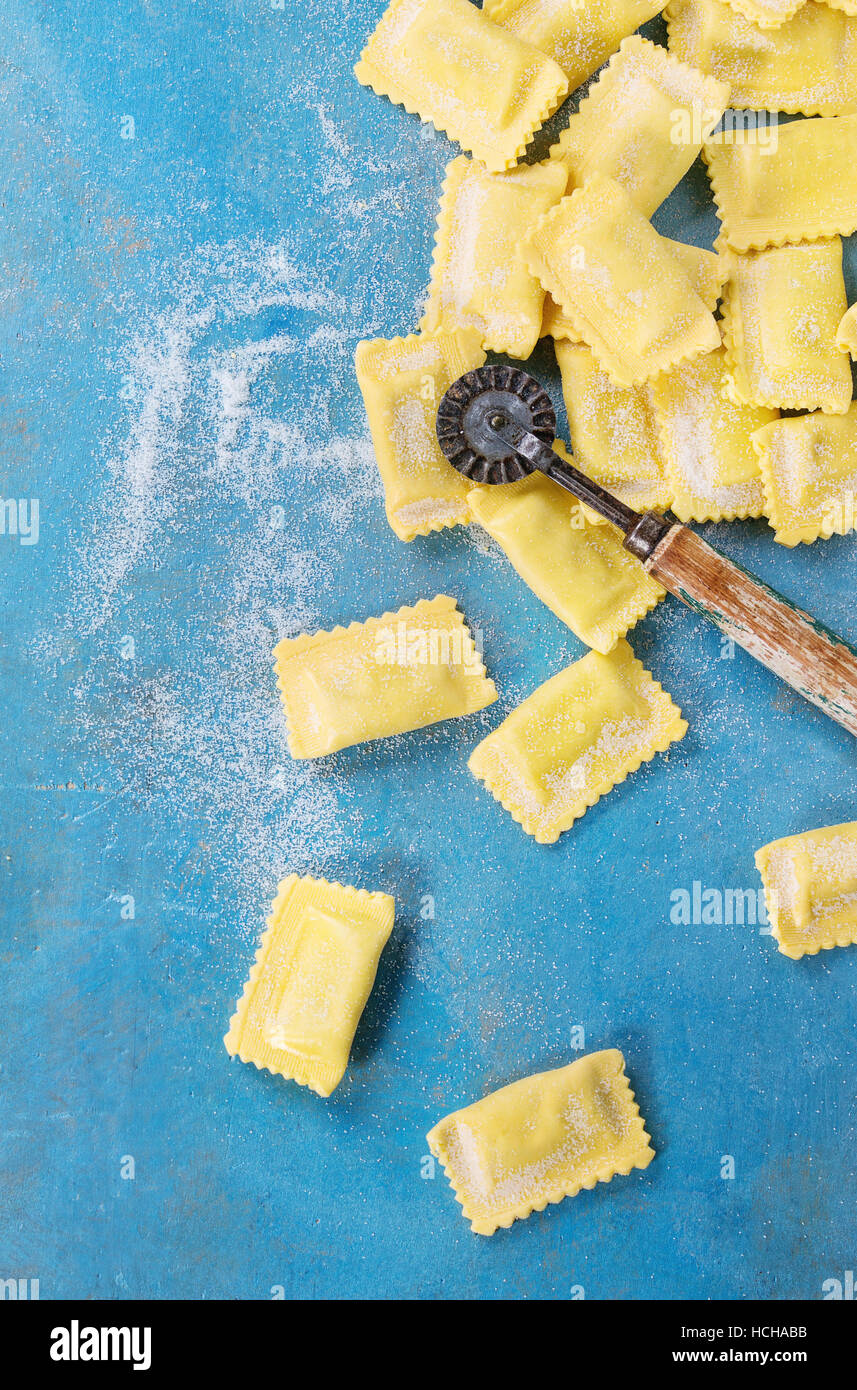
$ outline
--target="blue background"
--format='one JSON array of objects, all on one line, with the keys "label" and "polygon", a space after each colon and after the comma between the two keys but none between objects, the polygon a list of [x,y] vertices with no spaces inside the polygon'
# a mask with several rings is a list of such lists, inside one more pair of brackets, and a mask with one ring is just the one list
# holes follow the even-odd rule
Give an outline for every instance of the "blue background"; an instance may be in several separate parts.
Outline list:
[{"label": "blue background", "polygon": [[[383,7],[380,0],[191,3],[12,0],[4,12],[1,496],[40,499],[39,544],[0,537],[3,813],[0,852],[4,1013],[0,1277],[39,1277],[42,1297],[227,1297],[565,1298],[576,1285],[590,1298],[813,1298],[856,1262],[854,950],[791,961],[756,926],[674,925],[669,896],[680,887],[757,888],[753,850],[780,835],[854,818],[854,741],[742,655],[722,660],[719,634],[669,600],[633,632],[633,646],[688,716],[688,737],[605,798],[553,848],[534,844],[466,771],[467,753],[529,690],[583,652],[485,538],[461,528],[403,545],[387,526],[351,359],[359,338],[412,331],[428,276],[438,191],[453,146],[356,82],[350,69]],[[424,1177],[425,1133],[441,1115],[518,1076],[573,1059],[573,1028],[584,1027],[586,1050],[620,1046],[659,1156],[652,1166],[486,1239],[471,1234],[442,1175]],[[290,762],[270,664],[279,636],[368,616],[443,591],[455,595],[483,643],[501,701],[477,716],[305,765]],[[228,1058],[221,1042],[278,879],[295,869],[394,893],[398,920],[342,1086],[329,1101]],[[854,641],[855,538],[784,551],[762,521],[702,530]],[[700,164],[655,217],[667,234],[710,246],[717,226]],[[542,346],[532,365],[560,400],[553,354]]]}]

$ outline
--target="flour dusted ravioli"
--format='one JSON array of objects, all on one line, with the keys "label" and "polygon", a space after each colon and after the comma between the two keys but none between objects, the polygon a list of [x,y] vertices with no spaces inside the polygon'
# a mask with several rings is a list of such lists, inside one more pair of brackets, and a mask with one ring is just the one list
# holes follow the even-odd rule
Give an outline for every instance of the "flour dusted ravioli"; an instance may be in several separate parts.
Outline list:
[{"label": "flour dusted ravioli", "polygon": [[729,255],[723,320],[731,394],[740,401],[789,409],[820,409],[833,414],[845,414],[852,398],[852,380],[849,362],[837,343],[837,332],[847,305],[842,266],[842,243],[836,238]]},{"label": "flour dusted ravioli", "polygon": [[735,130],[729,143],[708,142],[703,149],[726,242],[738,252],[795,242],[849,234],[857,228],[857,114],[838,117],[817,117],[780,126],[776,150],[751,142]]},{"label": "flour dusted ravioli", "polygon": [[593,651],[543,684],[478,745],[468,763],[470,769],[522,827],[540,843],[552,843],[607,792],[660,751],[684,736],[687,728],[680,711],[637,659],[624,638],[606,656]]},{"label": "flour dusted ravioli", "polygon": [[[676,259],[696,292],[707,308],[713,312],[716,308],[727,273],[725,258],[717,253],[662,237],[665,247]],[[545,299],[541,333],[558,341],[564,340],[575,341],[577,336],[572,322],[548,294]]]},{"label": "flour dusted ravioli", "polygon": [[288,726],[290,750],[294,758],[316,758],[353,745],[394,735],[480,710],[498,698],[495,686],[487,675],[454,598],[441,595],[361,623],[281,641],[275,650],[275,668]]},{"label": "flour dusted ravioli", "polygon": [[355,1030],[373,986],[380,956],[394,925],[395,900],[388,895],[291,874],[280,885],[253,967],[224,1041],[229,1054],[309,1087],[320,1095],[328,1097],[342,1079],[347,1066]]},{"label": "flour dusted ravioli", "polygon": [[596,171],[620,184],[643,215],[649,217],[681,180],[720,119],[729,100],[729,86],[676,59],[664,49],[635,34],[626,39],[587,94],[550,156],[567,167],[571,188],[582,186]]},{"label": "flour dusted ravioli", "polygon": [[849,353],[852,359],[857,360],[857,304],[853,304],[844,314],[837,328],[836,342],[840,351]]},{"label": "flour dusted ravioli", "polygon": [[477,331],[483,347],[522,359],[530,357],[540,335],[545,294],[543,287],[527,268],[520,251],[524,232],[565,193],[565,169],[549,161],[500,173],[489,173],[482,165],[462,156],[448,165],[440,210],[430,291],[421,329],[468,328]]},{"label": "flour dusted ravioli", "polygon": [[[476,518],[497,541],[519,574],[538,597],[589,646],[604,653],[665,596],[665,592],[646,572],[640,563],[624,549],[619,533],[611,526],[593,524],[576,501],[542,474],[534,473],[516,483],[477,489],[470,500]],[[556,446],[558,454],[565,456],[561,446]]]},{"label": "flour dusted ravioli", "polygon": [[765,493],[767,514],[778,542],[791,547],[855,530],[855,510],[857,495],[857,404],[853,404],[846,415],[834,416],[819,412],[779,420],[757,431],[752,439],[759,458]]},{"label": "flour dusted ravioli", "polygon": [[521,1079],[446,1117],[428,1135],[429,1148],[441,1163],[474,1233],[487,1235],[577,1193],[649,1165],[655,1155],[624,1070],[624,1059],[620,1051],[611,1049],[584,1056],[567,1066]]},{"label": "flour dusted ravioli", "polygon": [[672,489],[672,509],[682,521],[729,520],[763,515],[764,493],[758,459],[753,443],[753,432],[777,417],[776,410],[737,403],[726,397],[726,362],[723,348],[660,377],[650,387],[666,473]]},{"label": "flour dusted ravioli", "polygon": [[356,372],[363,396],[379,470],[384,484],[386,513],[392,529],[404,541],[445,527],[468,523],[472,519],[466,498],[471,486],[453,469],[439,448],[436,431],[437,408],[447,389],[457,378],[485,362],[478,331],[468,329],[436,332],[389,340],[379,339],[359,343],[355,357]]},{"label": "flour dusted ravioli", "polygon": [[785,837],[765,846],[756,853],[755,861],[763,880],[769,918],[780,952],[794,959],[826,949],[857,943],[857,821]]},{"label": "flour dusted ravioli", "polygon": [[620,41],[663,10],[663,0],[484,0],[483,13],[489,18],[520,37],[532,43],[555,60],[566,73],[571,91],[576,88],[599,67],[619,46]]},{"label": "flour dusted ravioli", "polygon": [[659,440],[649,386],[627,387],[617,385],[601,369],[590,349],[584,344],[561,341],[556,343],[556,354],[561,373],[575,465],[635,510],[664,510],[671,504],[672,494],[661,460]]},{"label": "flour dusted ravioli", "polygon": [[525,239],[525,257],[530,268],[574,325],[576,337],[590,346],[605,371],[621,385],[639,384],[684,359],[709,351],[721,342],[717,323],[691,284],[684,270],[648,221],[615,182],[594,174],[583,189],[576,190],[545,215]]},{"label": "flour dusted ravioli", "polygon": [[469,0],[392,0],[354,68],[359,81],[428,121],[482,161],[488,169],[498,171],[514,166],[537,130],[568,93],[568,82],[561,68],[535,46],[489,21]]},{"label": "flour dusted ravioli", "polygon": [[[731,85],[731,105],[735,108],[830,116],[849,114],[857,109],[857,21],[825,4],[805,3],[777,29],[763,31],[721,0],[673,0],[666,11],[670,53]],[[755,125],[755,139],[762,148],[772,148],[777,129],[766,122]]]}]

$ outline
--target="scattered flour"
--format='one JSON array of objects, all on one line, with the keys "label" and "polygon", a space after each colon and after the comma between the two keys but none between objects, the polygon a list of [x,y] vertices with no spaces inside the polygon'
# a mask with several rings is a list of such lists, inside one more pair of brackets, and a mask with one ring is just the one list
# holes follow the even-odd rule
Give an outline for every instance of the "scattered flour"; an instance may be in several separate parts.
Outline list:
[{"label": "scattered flour", "polygon": [[[120,426],[102,445],[103,497],[68,572],[70,643],[85,656],[75,691],[80,765],[105,748],[113,774],[151,823],[176,823],[206,848],[219,869],[233,865],[237,898],[255,932],[274,876],[287,870],[325,872],[347,849],[356,828],[338,782],[315,764],[290,759],[272,671],[272,648],[280,637],[325,624],[325,587],[336,587],[340,542],[368,501],[380,501],[381,491],[370,444],[355,421],[354,436],[331,431],[328,411],[318,409],[327,383],[348,373],[354,333],[343,329],[349,310],[337,294],[317,284],[304,285],[285,247],[255,240],[203,247],[160,271],[148,307],[130,311],[128,337],[116,373]],[[319,380],[315,399],[287,389],[289,381]],[[35,638],[35,654],[45,659],[53,643],[46,632]],[[202,561],[198,539],[201,529],[211,533]],[[314,531],[324,538],[316,551],[305,541]],[[124,659],[119,650],[131,638],[134,655]],[[298,509],[302,526],[291,526],[291,510]]]}]

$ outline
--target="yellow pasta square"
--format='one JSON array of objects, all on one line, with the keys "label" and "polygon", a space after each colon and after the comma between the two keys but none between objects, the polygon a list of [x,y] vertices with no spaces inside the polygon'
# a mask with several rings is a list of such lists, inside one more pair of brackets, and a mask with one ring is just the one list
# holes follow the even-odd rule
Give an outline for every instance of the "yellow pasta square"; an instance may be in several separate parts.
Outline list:
[{"label": "yellow pasta square", "polygon": [[469,523],[472,518],[466,499],[472,485],[453,469],[439,448],[436,431],[437,408],[448,387],[466,372],[483,365],[485,358],[478,333],[472,329],[442,331],[389,340],[379,339],[361,342],[356,349],[355,364],[371,431],[376,459],[384,486],[386,515],[393,530],[404,542],[449,526]]},{"label": "yellow pasta square", "polygon": [[537,130],[567,95],[569,85],[561,68],[535,46],[491,22],[468,0],[392,0],[354,68],[358,80],[449,135],[495,172],[514,166]]},{"label": "yellow pasta square", "polygon": [[550,156],[568,169],[570,188],[582,187],[593,173],[600,173],[621,185],[644,216],[649,218],[689,170],[704,143],[718,123],[729,101],[729,87],[670,55],[667,51],[636,34],[626,39],[587,94]]},{"label": "yellow pasta square", "polygon": [[561,373],[575,465],[628,505],[638,510],[666,510],[673,496],[660,457],[660,445],[649,386],[627,387],[617,385],[599,366],[590,349],[583,344],[562,341],[556,343],[556,354]]},{"label": "yellow pasta square", "polygon": [[765,846],[756,853],[755,861],[763,880],[770,924],[780,951],[794,960],[825,949],[857,943],[857,821],[785,837]]},{"label": "yellow pasta square", "polygon": [[751,132],[732,131],[730,140],[708,142],[703,149],[726,242],[737,252],[852,233],[857,227],[857,115],[796,120],[779,128],[776,149],[750,141]]},{"label": "yellow pasta square", "polygon": [[584,189],[576,190],[544,215],[525,239],[525,256],[530,269],[573,323],[576,337],[589,345],[605,371],[621,385],[638,385],[680,361],[710,350],[721,342],[718,326],[677,260],[648,221],[615,182],[594,174]]},{"label": "yellow pasta square", "polygon": [[[573,497],[542,474],[533,474],[512,484],[478,489],[470,498],[475,517],[499,544],[519,574],[538,597],[589,646],[605,654],[643,616],[665,597],[665,591],[651,578],[640,564],[624,547],[615,527],[593,524]],[[566,455],[560,446],[555,446],[561,457]]]},{"label": "yellow pasta square", "polygon": [[571,91],[576,88],[598,68],[619,47],[620,41],[663,10],[664,0],[484,0],[482,13],[510,32],[532,43],[555,60],[566,74]]},{"label": "yellow pasta square", "polygon": [[687,725],[674,703],[637,660],[626,640],[620,640],[607,656],[593,651],[543,684],[478,745],[468,763],[470,769],[522,827],[540,843],[552,843],[606,793],[629,774],[686,733]]},{"label": "yellow pasta square", "polygon": [[[717,253],[662,237],[665,248],[671,252],[688,278],[693,288],[708,309],[715,312],[726,277],[726,258]],[[577,341],[573,322],[553,300],[550,295],[546,295],[542,321],[541,336],[552,336],[557,341]]]},{"label": "yellow pasta square", "polygon": [[828,413],[845,414],[853,396],[850,364],[835,339],[847,304],[843,275],[841,239],[837,238],[728,255],[728,275],[723,315],[730,394],[742,402],[791,409],[822,409]]},{"label": "yellow pasta square", "polygon": [[395,904],[392,896],[292,874],[280,884],[255,961],[224,1041],[229,1054],[304,1085],[325,1097],[330,1095],[345,1074],[356,1028],[374,984],[379,958],[393,928]]},{"label": "yellow pasta square", "polygon": [[754,433],[753,442],[759,458],[765,493],[767,515],[775,531],[775,541],[790,547],[854,530],[857,523],[857,404],[853,404],[845,416],[832,416],[817,412],[804,416],[781,419]]},{"label": "yellow pasta square", "polygon": [[[721,0],[674,0],[666,9],[670,53],[731,85],[731,106],[743,110],[829,116],[844,115],[857,111],[857,22],[825,4],[807,3],[794,6],[778,28],[765,30]],[[775,122],[746,123],[761,148],[772,149],[780,133]]]},{"label": "yellow pasta square", "polygon": [[521,166],[505,173],[489,173],[482,165],[462,156],[448,166],[441,203],[429,296],[421,326],[423,330],[464,328],[475,330],[483,347],[524,360],[532,354],[540,335],[545,291],[525,265],[521,252],[522,235],[565,193],[566,171],[552,162]]},{"label": "yellow pasta square", "polygon": [[281,641],[275,650],[275,669],[287,721],[290,751],[294,758],[317,758],[359,743],[387,737],[481,710],[498,697],[453,597],[440,595],[375,619]]},{"label": "yellow pasta square", "polygon": [[733,402],[726,395],[726,362],[723,348],[660,377],[651,387],[662,457],[672,491],[672,509],[682,521],[730,520],[763,515],[764,495],[758,458],[753,443],[753,432],[777,417],[776,410]]},{"label": "yellow pasta square", "polygon": [[431,1152],[440,1161],[473,1232],[487,1236],[579,1192],[649,1165],[655,1154],[625,1073],[623,1053],[612,1049],[584,1056],[567,1066],[521,1079],[442,1119],[427,1136]]}]

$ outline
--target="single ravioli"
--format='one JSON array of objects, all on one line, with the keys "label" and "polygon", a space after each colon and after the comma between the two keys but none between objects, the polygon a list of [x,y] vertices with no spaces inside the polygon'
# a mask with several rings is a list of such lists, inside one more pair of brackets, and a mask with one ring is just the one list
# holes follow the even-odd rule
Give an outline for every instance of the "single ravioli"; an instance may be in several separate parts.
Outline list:
[{"label": "single ravioli", "polygon": [[482,165],[463,156],[453,160],[447,168],[438,221],[430,290],[421,330],[466,328],[478,333],[482,347],[524,360],[532,354],[541,332],[545,292],[539,281],[529,272],[522,257],[521,244],[525,232],[565,193],[566,178],[564,169],[549,161],[501,173],[489,173]]},{"label": "single ravioli", "polygon": [[857,821],[786,837],[766,845],[756,853],[755,861],[763,880],[770,923],[780,951],[794,960],[825,949],[857,943]]},{"label": "single ravioli", "polygon": [[[775,112],[830,116],[845,115],[857,110],[857,21],[823,4],[805,3],[776,31],[762,30],[720,0],[673,0],[666,10],[670,53],[731,85],[731,106],[738,109],[737,115],[727,114],[727,127],[740,122],[761,149],[775,150],[779,134]],[[746,110],[775,114],[753,122],[746,120]]]},{"label": "single ravioli", "polygon": [[675,58],[662,48],[637,35],[626,39],[592,86],[550,155],[568,170],[570,188],[581,187],[597,172],[620,184],[643,215],[649,218],[686,174],[729,103],[729,86]]},{"label": "single ravioli", "polygon": [[[542,474],[535,473],[514,483],[477,489],[470,500],[476,518],[495,539],[528,586],[587,646],[606,654],[633,625],[665,597],[665,591],[647,573],[641,564],[624,548],[620,534],[613,526],[593,524],[573,497]],[[560,457],[566,452],[557,444]]]},{"label": "single ravioli", "polygon": [[360,82],[429,122],[478,158],[491,170],[500,171],[515,165],[538,129],[568,94],[568,82],[561,68],[535,46],[491,22],[468,0],[392,0],[365,48],[354,72]]},{"label": "single ravioli", "polygon": [[[727,274],[725,257],[715,252],[662,237],[665,247],[676,259],[705,306],[713,313],[717,306]],[[573,322],[553,300],[550,295],[546,295],[540,336],[551,336],[557,341],[577,341],[577,336]]]},{"label": "single ravioli", "polygon": [[722,348],[659,377],[651,387],[663,461],[672,491],[672,509],[682,521],[730,520],[762,516],[764,509],[764,492],[759,464],[753,441],[754,431],[778,417],[776,410],[733,402],[726,394],[726,354]]},{"label": "single ravioli", "polygon": [[589,345],[605,371],[621,385],[638,385],[679,362],[711,350],[720,344],[719,326],[664,241],[616,182],[595,174],[583,189],[576,190],[544,215],[525,239],[525,254],[529,267],[574,325],[575,336]]},{"label": "single ravioli", "polygon": [[404,542],[449,526],[468,523],[473,519],[466,498],[473,485],[454,470],[439,448],[436,431],[438,405],[451,384],[466,372],[485,364],[479,333],[472,329],[443,330],[403,338],[370,340],[359,343],[355,355],[356,372],[363,397],[378,467],[384,486],[386,515],[393,530]]},{"label": "single ravioli", "polygon": [[443,595],[366,621],[281,641],[275,650],[275,670],[287,721],[290,752],[294,758],[317,758],[359,743],[384,738],[474,712],[494,702],[498,696],[454,599]]},{"label": "single ravioli", "polygon": [[625,1073],[622,1052],[612,1049],[584,1056],[567,1066],[521,1079],[442,1119],[427,1136],[431,1152],[440,1161],[472,1230],[485,1236],[577,1193],[649,1165],[655,1154]]},{"label": "single ravioli", "polygon": [[728,255],[728,277],[724,301],[723,320],[730,394],[738,401],[787,409],[821,409],[830,414],[845,414],[853,397],[850,363],[837,343],[837,331],[847,306],[840,237],[825,240]]},{"label": "single ravioli", "polygon": [[230,1055],[307,1086],[322,1096],[329,1096],[342,1079],[347,1066],[354,1034],[374,983],[380,955],[393,929],[395,906],[392,896],[292,874],[281,882],[251,971],[224,1042]]},{"label": "single ravioli", "polygon": [[606,793],[647,760],[684,736],[688,727],[676,705],[638,661],[624,638],[606,656],[593,651],[543,684],[477,746],[467,766],[528,834],[543,844],[552,843]]},{"label": "single ravioli", "polygon": [[779,128],[775,149],[753,140],[754,131],[732,131],[728,138],[709,140],[703,148],[724,238],[731,248],[739,252],[819,238],[847,235],[857,229],[857,114],[838,117],[819,117],[795,121]]},{"label": "single ravioli", "polygon": [[753,441],[760,463],[766,499],[766,513],[775,531],[775,541],[790,547],[854,530],[857,501],[857,404],[853,404],[845,416],[831,416],[820,412],[778,420],[755,432]]},{"label": "single ravioli", "polygon": [[594,72],[619,46],[621,41],[663,10],[663,0],[483,0],[483,14],[517,36],[530,42],[554,59],[564,71],[572,91]]},{"label": "single ravioli", "polygon": [[672,490],[664,470],[650,387],[646,385],[633,387],[618,386],[602,369],[586,344],[558,341],[556,347],[575,465],[627,505],[639,511],[667,509],[672,502]]}]

